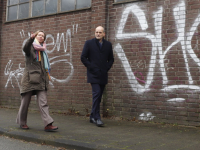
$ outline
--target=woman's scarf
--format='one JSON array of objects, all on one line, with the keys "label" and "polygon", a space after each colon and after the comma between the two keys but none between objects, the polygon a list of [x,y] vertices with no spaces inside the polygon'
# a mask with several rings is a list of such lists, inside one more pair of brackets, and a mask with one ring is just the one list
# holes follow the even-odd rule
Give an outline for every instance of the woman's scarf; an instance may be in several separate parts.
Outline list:
[{"label": "woman's scarf", "polygon": [[45,69],[48,74],[50,80],[50,68],[51,70],[50,65],[47,53],[46,52],[46,44],[44,41],[43,45],[40,44],[36,38],[35,39],[33,43],[33,46],[35,50],[36,56],[37,61],[41,61],[41,53],[43,53],[44,65]]}]

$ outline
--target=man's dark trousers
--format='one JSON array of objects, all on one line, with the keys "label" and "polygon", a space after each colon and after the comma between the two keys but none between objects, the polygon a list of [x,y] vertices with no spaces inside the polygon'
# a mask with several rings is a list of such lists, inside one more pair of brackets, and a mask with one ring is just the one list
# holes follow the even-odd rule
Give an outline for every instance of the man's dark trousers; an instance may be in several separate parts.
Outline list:
[{"label": "man's dark trousers", "polygon": [[101,119],[100,114],[100,104],[102,96],[105,86],[105,84],[99,84],[91,83],[92,88],[92,92],[93,100],[92,109],[91,113],[90,118],[94,118],[95,120],[100,119]]}]

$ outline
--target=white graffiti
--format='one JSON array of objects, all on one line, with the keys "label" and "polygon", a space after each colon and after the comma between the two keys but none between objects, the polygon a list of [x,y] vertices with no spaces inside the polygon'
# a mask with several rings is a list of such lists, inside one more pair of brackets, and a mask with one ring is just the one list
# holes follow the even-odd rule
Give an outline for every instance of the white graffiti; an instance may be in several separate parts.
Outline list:
[{"label": "white graffiti", "polygon": [[174,98],[166,101],[171,102],[181,102],[185,100],[186,99],[180,98]]},{"label": "white graffiti", "polygon": [[132,64],[131,65],[131,66],[137,68],[135,67],[140,68],[143,67],[141,68],[146,68],[146,61],[140,60],[139,61],[135,60],[134,60]]},{"label": "white graffiti", "polygon": [[[47,35],[47,40],[49,37],[52,41],[52,43],[48,43],[47,46],[54,45],[53,49],[51,50],[46,49],[48,53],[53,53],[57,47],[57,51],[60,51],[61,42],[62,44],[63,42],[64,52],[67,54],[59,56],[54,56],[53,58],[49,58],[51,66],[52,66],[57,63],[65,63],[65,64],[70,66],[70,72],[68,76],[64,79],[58,79],[52,76],[51,75],[52,82],[56,81],[60,83],[64,83],[68,82],[71,78],[73,74],[74,70],[74,68],[72,64],[72,52],[71,35],[71,30],[69,29],[68,28],[66,33],[67,34],[61,33],[61,36],[58,32],[57,36],[56,43],[54,43],[54,37],[50,34]],[[69,44],[69,53],[68,50],[68,42]],[[76,25],[77,27],[78,29],[78,25]],[[77,30],[76,28],[76,32],[77,34]],[[69,56],[69,60],[67,59]],[[66,38],[65,37],[66,34]],[[52,84],[51,82],[50,84]],[[74,26],[73,27],[74,29]]]},{"label": "white graffiti", "polygon": [[[28,34],[28,38],[23,41],[22,48],[22,52],[25,57],[25,54],[23,50],[23,46],[24,46],[26,42],[29,38],[31,35],[29,31]],[[24,31],[23,29],[20,33],[22,39],[25,38],[26,38],[26,36],[24,32]]]},{"label": "white graffiti", "polygon": [[149,121],[153,120],[155,117],[156,116],[153,116],[151,112],[146,112],[141,114],[140,113],[138,120]]},{"label": "white graffiti", "polygon": [[[50,34],[49,33],[46,37],[46,41],[48,38],[52,39],[52,43],[47,43],[47,47],[51,45],[55,45],[52,50],[48,50],[47,48],[47,52],[50,53],[54,52],[54,51],[57,46],[57,51],[60,51],[60,47],[62,42],[64,47],[64,52],[67,52],[68,44],[68,39],[69,41],[70,52],[71,50],[71,31],[69,28],[66,33],[67,34],[61,33],[61,36],[60,33],[57,33],[57,39],[55,44],[54,39],[54,37]],[[66,42],[65,39],[65,34],[66,36]]]},{"label": "white graffiti", "polygon": [[[154,13],[153,17],[155,21],[155,34],[150,33],[146,31],[148,28],[148,23],[144,11],[140,7],[135,4],[129,6],[123,11],[116,35],[116,39],[120,40],[122,39],[141,38],[145,38],[151,41],[152,47],[151,56],[146,81],[144,85],[142,85],[138,82],[137,78],[132,70],[126,55],[120,43],[116,44],[114,49],[116,52],[118,57],[121,61],[124,69],[129,80],[130,85],[134,91],[140,94],[146,91],[150,90],[150,86],[153,81],[154,70],[156,65],[156,55],[159,55],[159,67],[161,71],[163,80],[162,81],[164,88],[161,90],[166,91],[171,91],[180,88],[185,89],[183,88],[199,90],[200,88],[199,86],[193,85],[194,81],[193,81],[188,62],[187,54],[189,54],[194,61],[195,61],[198,66],[200,66],[200,61],[192,48],[191,43],[192,38],[194,35],[200,22],[200,14],[195,20],[190,30],[186,32],[186,6],[184,2],[180,2],[173,10],[174,19],[175,19],[178,37],[175,41],[164,50],[163,51],[162,38],[162,33],[163,11],[163,7],[161,7]],[[166,73],[166,66],[168,67],[168,62],[167,65],[164,63],[165,57],[168,52],[175,44],[180,43],[182,50],[186,68],[187,70],[188,81],[189,85],[181,85],[167,86],[168,80]],[[130,13],[133,13],[137,18],[140,26],[143,32],[133,33],[123,33],[128,17]],[[167,101],[171,102],[173,101],[180,102],[186,100],[183,98],[175,98]],[[167,68],[167,69],[175,69],[173,68]]]},{"label": "white graffiti", "polygon": [[[50,64],[52,66],[58,63],[62,63],[66,65],[63,66],[69,66],[70,70],[66,78],[62,79],[58,79],[55,77],[51,76],[50,86],[51,84],[53,87],[53,82],[65,83],[69,81],[73,75],[74,69],[72,62],[72,38],[71,29],[67,29],[67,32],[65,33],[57,33],[56,43],[53,35],[47,33],[46,40],[52,41],[51,43],[47,43],[47,49],[47,53],[52,53],[56,50],[59,52],[61,49],[61,44],[63,44],[65,54],[64,55],[60,55],[49,58]],[[20,67],[21,63],[19,65],[19,69],[12,71],[11,70],[11,69],[13,65],[12,60],[11,61],[10,59],[5,68],[4,74],[9,77],[5,86],[7,88],[9,81],[14,89],[14,85],[12,80],[13,78],[16,80],[18,87],[20,87],[19,80],[20,76],[24,75],[23,74],[24,68],[22,68]],[[23,48],[26,42],[29,38],[31,34],[28,31],[28,35],[27,39],[26,36],[24,32],[24,30],[23,30],[20,32],[21,38],[25,38],[22,44],[22,48]],[[73,34],[78,32],[78,24],[74,25],[73,26]],[[48,49],[49,46],[53,46],[53,48],[52,49]],[[22,49],[23,56],[24,55],[25,57],[25,54]]]},{"label": "white graffiti", "polygon": [[13,77],[16,81],[19,88],[20,86],[18,79],[21,78],[19,77],[23,75],[24,68],[22,68],[20,67],[21,63],[19,65],[19,69],[15,70],[16,71],[11,71],[11,70],[13,63],[12,64],[10,59],[6,66],[4,72],[5,75],[9,77],[8,78],[6,85],[4,86],[7,87],[9,82],[11,82],[12,87],[14,88],[13,82],[12,79]]}]

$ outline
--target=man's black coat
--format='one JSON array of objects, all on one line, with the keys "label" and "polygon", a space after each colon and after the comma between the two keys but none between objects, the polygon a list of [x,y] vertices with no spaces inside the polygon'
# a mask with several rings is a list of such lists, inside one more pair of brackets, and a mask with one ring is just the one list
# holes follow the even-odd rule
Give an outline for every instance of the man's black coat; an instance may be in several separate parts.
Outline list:
[{"label": "man's black coat", "polygon": [[87,41],[86,41],[82,52],[81,59],[82,63],[87,67],[87,81],[88,83],[107,84],[108,80],[108,72],[112,66],[112,65],[114,61],[112,46],[112,44],[104,39],[103,38],[103,43],[100,49],[99,41],[95,38]]}]

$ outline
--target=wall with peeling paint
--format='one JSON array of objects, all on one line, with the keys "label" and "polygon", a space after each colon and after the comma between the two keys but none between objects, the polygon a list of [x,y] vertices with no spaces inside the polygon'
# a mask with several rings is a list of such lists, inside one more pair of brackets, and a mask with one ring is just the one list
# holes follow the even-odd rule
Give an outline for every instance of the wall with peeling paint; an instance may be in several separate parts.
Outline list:
[{"label": "wall with peeling paint", "polygon": [[[10,107],[18,107],[20,103],[20,97],[19,92],[20,82],[24,67],[24,55],[22,51],[22,47],[32,32],[38,29],[44,29],[47,34],[47,50],[52,68],[50,87],[48,94],[48,100],[51,111],[62,112],[75,112],[83,115],[87,115],[91,108],[91,89],[90,85],[86,83],[86,70],[80,60],[81,53],[85,40],[94,37],[94,29],[99,25],[105,26],[106,32],[106,38],[112,42],[115,56],[115,61],[113,66],[109,73],[109,82],[104,93],[101,113],[105,116],[119,116],[130,120],[134,118],[138,120],[173,123],[196,126],[199,126],[200,121],[199,114],[200,110],[199,105],[200,82],[199,81],[200,69],[199,51],[200,15],[200,1],[196,0],[192,1],[188,0],[147,0],[134,2],[114,4],[112,0],[93,0],[91,9],[84,10],[37,18],[20,21],[5,23],[5,9],[3,9],[1,44],[1,79],[0,86],[1,90],[0,97],[1,95],[0,105]],[[34,96],[30,108],[35,109],[37,108]]]}]

